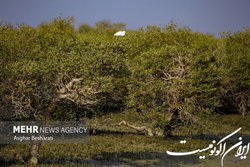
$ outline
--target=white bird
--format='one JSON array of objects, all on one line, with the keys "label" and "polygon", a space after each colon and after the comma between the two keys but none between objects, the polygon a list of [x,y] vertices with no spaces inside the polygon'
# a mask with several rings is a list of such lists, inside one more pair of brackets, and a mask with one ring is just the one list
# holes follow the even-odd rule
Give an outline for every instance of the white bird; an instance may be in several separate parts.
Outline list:
[{"label": "white bird", "polygon": [[114,36],[125,36],[125,33],[127,32],[123,31],[119,31],[115,33]]}]

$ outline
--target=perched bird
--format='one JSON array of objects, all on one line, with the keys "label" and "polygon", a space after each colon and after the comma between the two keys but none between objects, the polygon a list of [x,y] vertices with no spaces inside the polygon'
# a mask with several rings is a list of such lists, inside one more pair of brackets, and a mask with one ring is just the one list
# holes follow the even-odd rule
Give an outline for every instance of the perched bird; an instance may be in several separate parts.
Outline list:
[{"label": "perched bird", "polygon": [[127,32],[123,31],[119,31],[115,33],[114,36],[125,36],[125,33]]}]

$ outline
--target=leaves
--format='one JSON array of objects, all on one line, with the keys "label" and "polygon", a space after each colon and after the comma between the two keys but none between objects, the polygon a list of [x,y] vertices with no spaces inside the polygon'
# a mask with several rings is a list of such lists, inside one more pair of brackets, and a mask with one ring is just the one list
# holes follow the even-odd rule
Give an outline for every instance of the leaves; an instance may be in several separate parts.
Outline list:
[{"label": "leaves", "polygon": [[[188,115],[196,114],[211,113],[221,106],[227,108],[232,104],[236,110],[247,112],[249,108],[249,46],[249,29],[245,29],[234,34],[226,33],[219,38],[206,34],[191,31],[188,27],[180,26],[172,22],[161,28],[153,25],[137,31],[127,30],[127,34],[122,38],[115,38],[112,33],[116,30],[125,27],[124,23],[111,24],[108,20],[97,23],[94,29],[85,24],[80,25],[78,33],[74,28],[73,24],[74,18],[63,18],[59,17],[51,21],[42,23],[36,28],[24,25],[13,27],[5,25],[0,25],[0,92],[2,109],[10,110],[11,115],[15,115],[10,108],[18,107],[20,113],[29,113],[22,116],[33,118],[34,113],[40,116],[59,91],[75,78],[81,78],[81,81],[75,83],[67,93],[67,98],[60,101],[60,105],[66,106],[72,114],[72,105],[79,107],[84,111],[105,112],[109,107],[131,109],[141,114],[145,120],[158,127],[163,127],[168,124],[167,115],[175,112],[182,119]],[[21,102],[17,104],[17,98],[23,102],[23,107]],[[24,84],[17,86],[21,80]],[[14,102],[9,99],[12,94]],[[86,105],[86,102],[93,102]],[[61,110],[58,105],[57,110]],[[24,108],[30,103],[29,107]]]}]

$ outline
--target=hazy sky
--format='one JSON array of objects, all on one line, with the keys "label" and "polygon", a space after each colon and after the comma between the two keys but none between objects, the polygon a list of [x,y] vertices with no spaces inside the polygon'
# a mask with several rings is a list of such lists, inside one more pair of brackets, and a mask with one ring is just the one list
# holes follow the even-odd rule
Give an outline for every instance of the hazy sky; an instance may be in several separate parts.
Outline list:
[{"label": "hazy sky", "polygon": [[110,19],[112,23],[117,22],[123,22],[127,24],[127,28],[133,29],[137,29],[142,26],[155,24],[160,25],[168,24],[172,18],[176,23],[185,25],[189,27],[194,31],[206,32],[216,34],[225,30],[233,30],[231,31],[239,30],[244,26],[250,26],[250,0],[0,0],[0,18],[4,21],[14,23],[24,23],[32,26],[36,26],[42,22],[40,21],[47,21],[60,15],[65,16],[74,16],[76,20],[74,21],[76,26],[83,22],[88,23],[93,26],[95,22],[105,19]]}]

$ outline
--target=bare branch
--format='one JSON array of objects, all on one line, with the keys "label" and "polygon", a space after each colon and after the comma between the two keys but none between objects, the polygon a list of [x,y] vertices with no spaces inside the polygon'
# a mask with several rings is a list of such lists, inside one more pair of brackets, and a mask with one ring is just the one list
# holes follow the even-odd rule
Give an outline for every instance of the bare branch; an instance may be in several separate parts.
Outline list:
[{"label": "bare branch", "polygon": [[124,121],[122,121],[118,124],[119,126],[124,125],[133,129],[137,130],[137,132],[145,131],[149,136],[154,136],[154,134],[151,128],[144,126],[138,127],[130,124],[123,120]]}]

